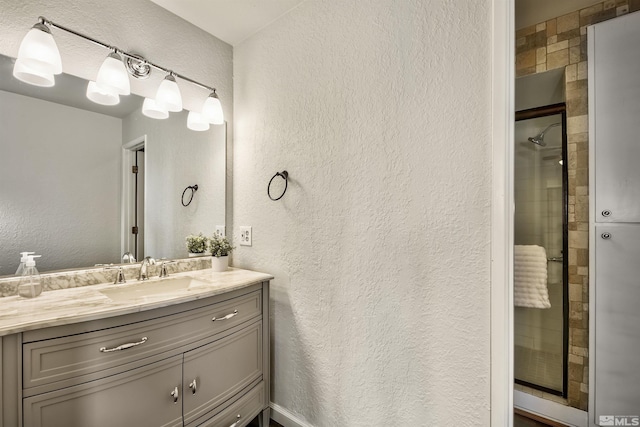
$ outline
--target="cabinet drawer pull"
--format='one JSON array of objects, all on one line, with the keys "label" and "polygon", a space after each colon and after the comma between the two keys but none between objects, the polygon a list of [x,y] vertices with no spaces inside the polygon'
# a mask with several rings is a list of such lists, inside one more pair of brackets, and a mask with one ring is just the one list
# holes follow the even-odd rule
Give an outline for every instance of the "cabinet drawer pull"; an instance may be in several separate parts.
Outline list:
[{"label": "cabinet drawer pull", "polygon": [[601,234],[602,239],[609,239],[611,238],[611,234],[607,232]]},{"label": "cabinet drawer pull", "polygon": [[197,390],[197,379],[195,379],[189,384],[189,388],[192,390],[192,394],[195,394]]},{"label": "cabinet drawer pull", "polygon": [[235,422],[228,427],[235,427],[239,424],[241,417],[240,413],[239,415],[238,413],[237,418],[236,422]]},{"label": "cabinet drawer pull", "polygon": [[143,337],[142,336],[141,341],[133,343],[128,343],[109,349],[108,350],[106,347],[102,347],[98,350],[101,352],[106,353],[117,351],[125,350],[142,344],[146,342],[148,339],[147,337]]},{"label": "cabinet drawer pull", "polygon": [[173,398],[174,404],[176,404],[177,403],[179,398],[179,393],[177,385],[172,392],[170,394]]},{"label": "cabinet drawer pull", "polygon": [[238,310],[234,310],[234,312],[226,315],[226,316],[218,318],[214,317],[213,316],[212,321],[221,321],[230,319],[238,314]]}]

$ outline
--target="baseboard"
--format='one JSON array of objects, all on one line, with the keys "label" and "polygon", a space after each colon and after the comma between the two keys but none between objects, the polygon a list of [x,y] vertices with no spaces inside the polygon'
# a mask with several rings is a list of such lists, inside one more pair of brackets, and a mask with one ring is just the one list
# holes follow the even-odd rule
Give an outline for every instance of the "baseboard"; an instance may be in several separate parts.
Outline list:
[{"label": "baseboard", "polygon": [[284,427],[313,427],[313,426],[302,420],[297,416],[286,409],[270,401],[271,413],[271,419],[272,419]]},{"label": "baseboard", "polygon": [[588,413],[580,410],[551,401],[547,400],[516,390],[514,393],[514,408],[520,409],[525,411],[569,426],[578,427],[588,427]]}]

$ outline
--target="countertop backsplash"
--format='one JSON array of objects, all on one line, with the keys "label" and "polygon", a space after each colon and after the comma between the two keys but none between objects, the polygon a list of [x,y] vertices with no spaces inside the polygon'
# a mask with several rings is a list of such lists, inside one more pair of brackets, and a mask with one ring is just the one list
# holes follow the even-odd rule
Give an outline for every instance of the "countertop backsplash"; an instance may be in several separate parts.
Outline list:
[{"label": "countertop backsplash", "polygon": [[[99,284],[113,282],[117,273],[117,269],[107,270],[103,267],[91,267],[84,269],[63,270],[61,271],[40,273],[40,275],[44,291],[72,288]],[[178,259],[176,263],[166,264],[168,274],[206,269],[211,268],[211,256],[182,259]],[[0,278],[0,298],[17,295],[17,290],[20,279],[19,275]],[[140,263],[134,263],[130,264],[121,264],[127,281],[137,281],[140,268]],[[154,265],[150,266],[151,277],[155,277],[159,274],[160,260]]]}]

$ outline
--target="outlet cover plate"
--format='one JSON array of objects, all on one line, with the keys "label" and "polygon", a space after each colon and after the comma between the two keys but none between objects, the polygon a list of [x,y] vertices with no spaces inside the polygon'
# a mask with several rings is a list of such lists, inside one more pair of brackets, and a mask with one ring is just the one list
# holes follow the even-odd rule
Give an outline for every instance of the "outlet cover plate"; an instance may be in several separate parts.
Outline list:
[{"label": "outlet cover plate", "polygon": [[252,227],[250,226],[240,226],[240,245],[243,246],[252,246]]}]

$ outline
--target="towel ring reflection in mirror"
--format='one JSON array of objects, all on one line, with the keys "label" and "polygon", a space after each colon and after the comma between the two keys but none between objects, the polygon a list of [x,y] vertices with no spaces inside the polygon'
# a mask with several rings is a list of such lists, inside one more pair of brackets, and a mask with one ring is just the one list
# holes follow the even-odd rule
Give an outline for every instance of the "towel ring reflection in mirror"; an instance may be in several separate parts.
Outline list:
[{"label": "towel ring reflection in mirror", "polygon": [[[274,201],[276,201],[282,198],[286,192],[287,191],[288,183],[288,172],[285,170],[281,172],[278,172],[270,179],[267,190],[269,198]],[[284,189],[281,194],[277,197],[274,198],[271,194],[270,188],[271,188],[272,183],[277,176],[278,178],[278,176],[284,179],[285,183]]]},{"label": "towel ring reflection in mirror", "polygon": [[[194,193],[198,190],[198,186],[197,184],[195,185],[186,187],[182,194],[181,198],[181,202],[184,207],[185,207],[189,206],[193,199]],[[189,190],[191,190],[190,196],[188,202],[185,203],[185,193]]]}]

